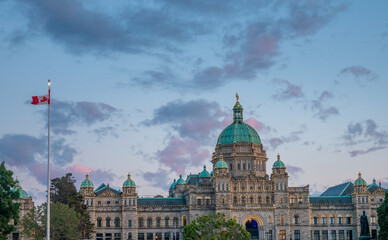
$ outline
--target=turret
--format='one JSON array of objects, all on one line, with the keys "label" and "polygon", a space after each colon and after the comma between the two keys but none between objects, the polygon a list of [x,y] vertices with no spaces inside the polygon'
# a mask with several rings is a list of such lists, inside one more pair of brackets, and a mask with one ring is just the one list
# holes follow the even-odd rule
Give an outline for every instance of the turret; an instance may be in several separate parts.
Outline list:
[{"label": "turret", "polygon": [[122,188],[123,186],[123,195],[132,195],[136,194],[136,185],[135,183],[131,178],[130,174],[128,172],[127,178],[128,179],[124,182]]},{"label": "turret", "polygon": [[89,175],[87,174],[86,173],[85,179],[81,184],[80,190],[83,195],[86,196],[91,196],[93,193],[94,187],[93,182],[89,179]]}]

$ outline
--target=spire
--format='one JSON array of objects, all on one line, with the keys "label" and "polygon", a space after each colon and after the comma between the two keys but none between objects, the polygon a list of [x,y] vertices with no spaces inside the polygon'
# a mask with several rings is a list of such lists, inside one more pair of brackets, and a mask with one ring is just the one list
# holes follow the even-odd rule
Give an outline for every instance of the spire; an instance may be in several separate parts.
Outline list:
[{"label": "spire", "polygon": [[205,166],[204,164],[203,169],[206,170],[206,165]]},{"label": "spire", "polygon": [[233,119],[235,123],[238,122],[243,122],[243,107],[240,105],[239,100],[239,96],[236,92],[236,103],[233,109]]},{"label": "spire", "polygon": [[280,159],[280,154],[278,153],[277,158],[278,162]]}]

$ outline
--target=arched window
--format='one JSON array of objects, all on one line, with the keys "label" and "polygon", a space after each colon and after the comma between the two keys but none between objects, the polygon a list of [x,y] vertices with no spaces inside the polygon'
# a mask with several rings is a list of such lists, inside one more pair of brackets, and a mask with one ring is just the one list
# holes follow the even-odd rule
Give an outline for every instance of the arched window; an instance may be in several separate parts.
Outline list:
[{"label": "arched window", "polygon": [[299,224],[300,223],[299,216],[300,215],[295,214],[294,217],[294,224]]},{"label": "arched window", "polygon": [[224,188],[224,182],[222,185],[222,191],[226,190]]},{"label": "arched window", "polygon": [[231,162],[230,166],[230,170],[233,171],[233,164]]},{"label": "arched window", "polygon": [[284,214],[281,214],[281,220],[280,218],[281,222],[281,225],[285,225],[285,218]]},{"label": "arched window", "polygon": [[141,216],[138,220],[138,226],[140,227],[144,227],[144,220]]},{"label": "arched window", "polygon": [[106,227],[110,227],[111,226],[110,221],[111,223],[111,219],[112,218],[108,217],[106,219]]},{"label": "arched window", "polygon": [[273,221],[272,215],[269,215],[268,218],[268,222],[270,225]]},{"label": "arched window", "polygon": [[156,217],[156,227],[161,227],[161,217]]},{"label": "arched window", "polygon": [[233,199],[233,204],[235,204],[235,206],[238,202],[237,196],[234,196]]},{"label": "arched window", "polygon": [[241,170],[241,166],[239,162],[237,165],[238,170]]},{"label": "arched window", "polygon": [[182,222],[183,226],[186,226],[187,224],[187,217],[185,216],[182,217]]},{"label": "arched window", "polygon": [[229,191],[229,187],[227,182],[226,189],[228,191]]},{"label": "arched window", "polygon": [[303,203],[303,197],[299,195],[298,198],[298,203],[301,204]]},{"label": "arched window", "polygon": [[258,196],[258,204],[261,204],[262,202],[262,197],[260,196]]},{"label": "arched window", "polygon": [[246,165],[247,164],[243,163],[243,170],[246,170]]},{"label": "arched window", "polygon": [[220,183],[218,183],[218,191],[220,191],[221,190]]},{"label": "arched window", "polygon": [[208,205],[210,205],[210,198],[206,198],[205,200],[205,204]]},{"label": "arched window", "polygon": [[246,203],[245,198],[245,196],[242,196],[241,199],[241,203],[244,204]]},{"label": "arched window", "polygon": [[102,219],[103,218],[99,217],[97,219],[97,227],[102,227]]},{"label": "arched window", "polygon": [[169,222],[170,218],[169,217],[165,217],[165,227],[169,227]]},{"label": "arched window", "polygon": [[132,240],[132,233],[128,233],[128,240]]},{"label": "arched window", "polygon": [[283,204],[284,202],[283,197],[280,198],[280,203]]},{"label": "arched window", "polygon": [[313,224],[318,224],[318,216],[314,216],[313,219]]},{"label": "arched window", "polygon": [[174,217],[173,220],[173,226],[176,228],[178,228],[179,224],[179,220],[178,217]]},{"label": "arched window", "polygon": [[152,227],[152,219],[153,218],[149,217],[147,219],[147,227]]},{"label": "arched window", "polygon": [[254,204],[254,197],[252,195],[250,198],[250,204]]},{"label": "arched window", "polygon": [[118,217],[116,217],[114,221],[115,227],[120,227],[120,218]]},{"label": "arched window", "polygon": [[222,198],[222,204],[225,205],[225,198]]},{"label": "arched window", "polygon": [[202,205],[202,199],[201,198],[197,198],[197,205]]},{"label": "arched window", "polygon": [[266,196],[266,204],[270,204],[271,202],[271,197],[270,196]]}]

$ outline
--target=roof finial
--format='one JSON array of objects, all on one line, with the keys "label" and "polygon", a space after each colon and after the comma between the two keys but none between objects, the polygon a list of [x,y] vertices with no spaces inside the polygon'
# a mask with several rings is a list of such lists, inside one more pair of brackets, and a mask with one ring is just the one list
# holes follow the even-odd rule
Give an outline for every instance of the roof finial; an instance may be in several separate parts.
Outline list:
[{"label": "roof finial", "polygon": [[359,170],[358,178],[361,178],[361,172]]},{"label": "roof finial", "polygon": [[206,165],[205,164],[203,168],[204,168],[205,171],[206,169]]},{"label": "roof finial", "polygon": [[280,160],[280,154],[278,152],[277,159],[278,160]]},{"label": "roof finial", "polygon": [[130,175],[131,176],[129,172],[128,171],[128,176],[127,174],[128,179],[130,179]]},{"label": "roof finial", "polygon": [[239,96],[237,92],[236,94],[236,102],[240,101],[239,100]]},{"label": "roof finial", "polygon": [[373,178],[373,184],[376,184],[376,180],[377,179]]},{"label": "roof finial", "polygon": [[89,173],[86,173],[86,179],[89,179]]}]

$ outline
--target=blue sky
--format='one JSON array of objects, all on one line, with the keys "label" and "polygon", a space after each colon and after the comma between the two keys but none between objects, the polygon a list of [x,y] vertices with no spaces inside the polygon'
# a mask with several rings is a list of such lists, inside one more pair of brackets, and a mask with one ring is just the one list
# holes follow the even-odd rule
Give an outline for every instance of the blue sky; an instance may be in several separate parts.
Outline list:
[{"label": "blue sky", "polygon": [[20,180],[23,188],[38,201],[43,201],[45,194],[47,130],[47,107],[29,105],[30,96],[46,94],[47,80],[52,79],[52,176],[60,176],[69,171],[73,173],[79,185],[87,171],[96,186],[103,182],[120,188],[129,171],[136,183],[140,195],[167,194],[168,185],[180,174],[198,173],[204,164],[210,169],[210,160],[218,135],[231,121],[236,91],[240,96],[240,102],[244,108],[244,119],[258,131],[269,158],[267,164],[268,174],[278,152],[287,166],[292,187],[309,184],[313,195],[332,185],[355,179],[360,170],[369,184],[374,178],[388,188],[387,166],[388,142],[388,94],[388,18],[386,1],[240,1],[180,1],[176,0],[154,1],[51,1],[47,0],[27,1],[1,0],[0,5],[0,106],[2,112],[0,120],[0,157]]}]

